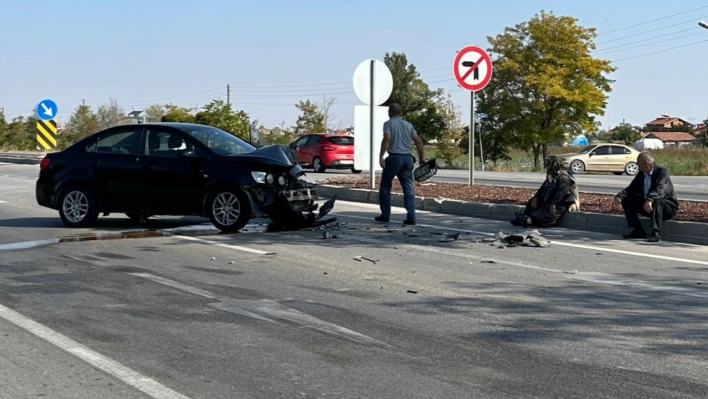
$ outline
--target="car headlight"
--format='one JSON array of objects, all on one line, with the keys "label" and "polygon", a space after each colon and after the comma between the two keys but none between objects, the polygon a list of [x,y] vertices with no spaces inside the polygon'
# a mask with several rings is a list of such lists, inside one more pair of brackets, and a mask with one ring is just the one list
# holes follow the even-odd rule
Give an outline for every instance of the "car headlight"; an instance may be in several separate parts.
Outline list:
[{"label": "car headlight", "polygon": [[284,176],[280,175],[282,176],[279,176],[278,180],[278,184],[282,186],[284,186],[286,184],[286,180]]},{"label": "car headlight", "polygon": [[254,171],[252,172],[251,173],[253,178],[257,183],[264,184],[266,183],[266,179],[267,173],[263,172]]},{"label": "car headlight", "polygon": [[273,184],[275,179],[273,175],[271,174],[267,174],[266,179],[266,183],[270,185],[272,185]]}]

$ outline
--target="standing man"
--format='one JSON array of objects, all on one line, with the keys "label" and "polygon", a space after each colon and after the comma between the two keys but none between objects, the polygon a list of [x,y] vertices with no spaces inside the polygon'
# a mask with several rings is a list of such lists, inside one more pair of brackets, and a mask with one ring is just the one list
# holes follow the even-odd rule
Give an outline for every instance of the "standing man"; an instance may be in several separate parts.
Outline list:
[{"label": "standing man", "polygon": [[637,163],[641,173],[637,174],[628,187],[619,192],[616,196],[616,204],[621,204],[629,227],[633,229],[631,233],[622,237],[626,239],[646,239],[646,234],[640,222],[638,215],[650,217],[652,221],[652,231],[648,242],[659,242],[662,221],[673,219],[679,211],[679,205],[667,168],[655,165],[653,155],[648,152],[641,152],[637,159]]},{"label": "standing man", "polygon": [[[402,110],[400,105],[392,102],[389,106],[389,120],[384,123],[383,130],[384,135],[380,150],[380,164],[383,169],[379,191],[379,199],[381,215],[374,218],[379,222],[389,222],[391,209],[391,193],[393,178],[397,177],[402,187],[404,198],[404,205],[407,212],[407,217],[403,223],[407,225],[416,225],[415,202],[415,190],[413,176],[413,171],[415,166],[412,151],[412,143],[414,142],[418,152],[420,165],[425,164],[423,144],[413,125],[401,117]],[[390,155],[384,158],[386,151]]]}]

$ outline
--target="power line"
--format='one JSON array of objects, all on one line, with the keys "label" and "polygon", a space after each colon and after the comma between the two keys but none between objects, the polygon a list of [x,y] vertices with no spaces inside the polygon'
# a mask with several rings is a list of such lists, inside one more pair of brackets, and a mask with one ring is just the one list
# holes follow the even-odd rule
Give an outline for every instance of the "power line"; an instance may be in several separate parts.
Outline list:
[{"label": "power line", "polygon": [[620,48],[613,50],[604,50],[595,54],[604,54],[613,53],[621,51],[625,51],[629,50],[648,46],[652,46],[656,44],[672,41],[678,40],[684,38],[696,36],[701,35],[707,35],[703,32],[699,32],[694,34],[686,35],[668,39],[655,41],[651,43],[643,44],[625,48]]},{"label": "power line", "polygon": [[669,51],[675,50],[699,44],[708,42],[708,38],[703,40],[699,41],[679,46],[676,46],[656,51],[625,58],[612,61],[615,62],[620,62],[624,61],[643,57],[655,54],[663,53]]},{"label": "power line", "polygon": [[609,34],[621,31],[630,29],[636,27],[645,25],[667,19],[677,16],[687,14],[691,12],[697,11],[699,10],[708,8],[708,6],[704,6],[698,8],[662,17],[652,20],[625,27],[618,29],[598,34],[598,36]]},{"label": "power line", "polygon": [[647,34],[667,29],[673,27],[682,25],[696,21],[708,17],[708,15],[695,18],[675,24],[662,27],[630,35],[623,37],[610,40],[603,42],[595,43],[598,45],[624,40],[628,38],[640,36]]}]

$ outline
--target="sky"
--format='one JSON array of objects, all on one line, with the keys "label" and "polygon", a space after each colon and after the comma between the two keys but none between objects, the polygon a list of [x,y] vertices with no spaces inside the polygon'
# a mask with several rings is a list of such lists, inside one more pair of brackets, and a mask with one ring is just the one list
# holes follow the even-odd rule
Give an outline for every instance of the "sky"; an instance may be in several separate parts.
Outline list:
[{"label": "sky", "polygon": [[404,52],[432,88],[444,88],[460,108],[464,122],[470,119],[470,94],[457,86],[451,70],[456,52],[467,45],[488,46],[487,38],[502,33],[505,27],[527,21],[542,10],[577,18],[581,26],[598,28],[596,56],[611,60],[618,69],[608,77],[614,80],[605,115],[598,118],[607,130],[624,121],[641,126],[665,113],[696,123],[708,118],[708,30],[697,25],[700,20],[708,21],[708,4],[701,0],[611,0],[501,0],[494,2],[459,0],[365,0],[353,1],[281,0],[259,1],[214,0],[122,0],[118,1],[72,0],[3,0],[0,6],[0,102],[8,120],[19,115],[30,116],[40,100],[51,99],[59,105],[57,120],[64,124],[82,100],[94,110],[114,97],[126,111],[141,110],[152,103],[170,103],[190,107],[202,107],[214,98],[226,99],[227,85],[231,87],[232,107],[244,110],[267,127],[294,126],[299,112],[294,105],[301,100],[322,101],[323,97],[337,97],[332,111],[342,128],[353,124],[355,104],[361,104],[354,93],[352,79],[355,68],[368,58],[382,60],[387,52]]}]

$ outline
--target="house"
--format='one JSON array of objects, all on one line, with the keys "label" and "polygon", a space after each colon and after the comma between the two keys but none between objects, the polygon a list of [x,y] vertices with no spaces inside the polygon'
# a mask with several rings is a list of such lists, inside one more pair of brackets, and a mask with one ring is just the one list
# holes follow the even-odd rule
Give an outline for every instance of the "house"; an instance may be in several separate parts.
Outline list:
[{"label": "house", "polygon": [[673,129],[688,125],[692,125],[689,122],[677,117],[673,117],[665,114],[660,117],[654,120],[647,123],[646,126],[650,131],[655,132],[663,132],[670,131]]},{"label": "house", "polygon": [[706,137],[708,134],[708,124],[705,122],[696,125],[694,130],[693,131],[693,135],[696,137]]},{"label": "house", "polygon": [[692,134],[683,132],[650,132],[641,134],[642,138],[653,139],[657,139],[661,140],[664,144],[664,148],[671,147],[679,148],[692,147],[696,139]]}]

